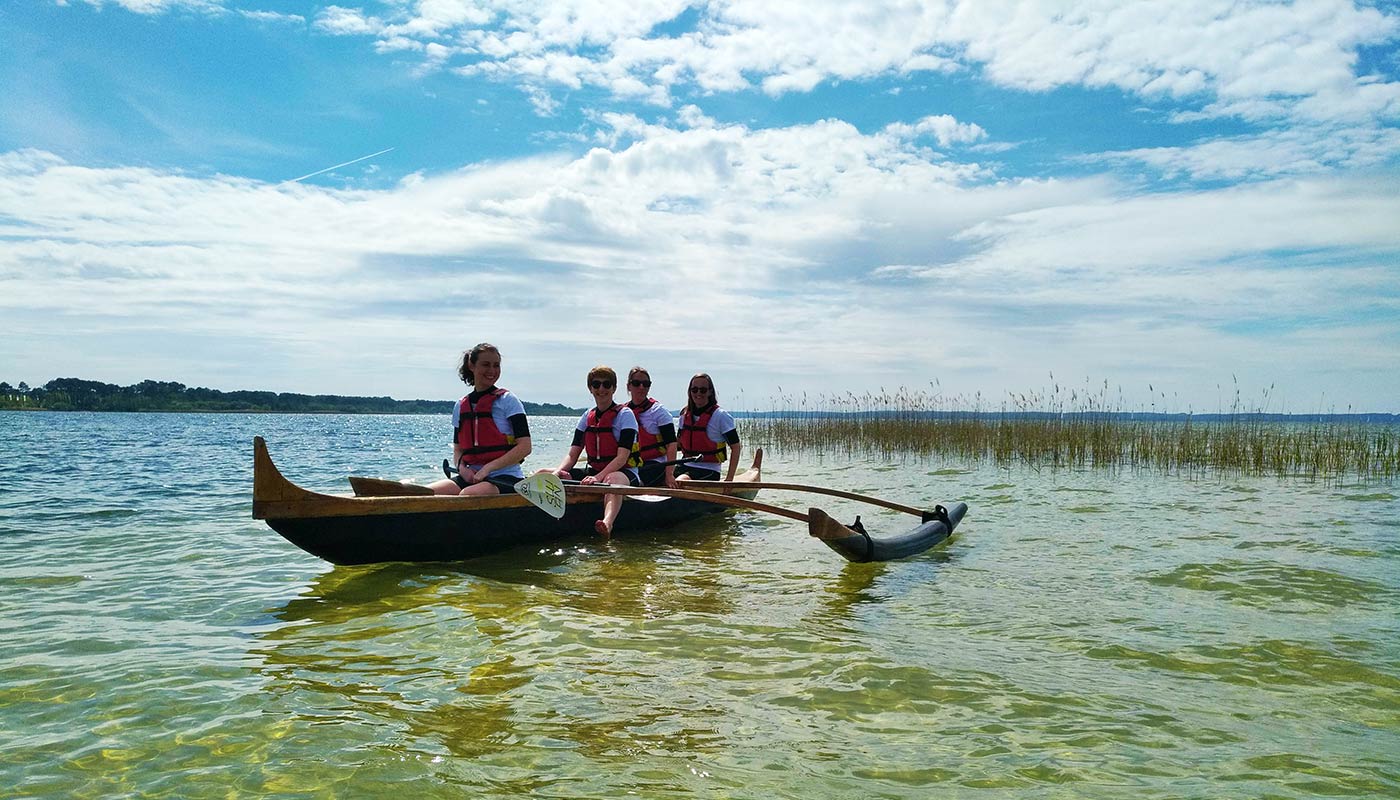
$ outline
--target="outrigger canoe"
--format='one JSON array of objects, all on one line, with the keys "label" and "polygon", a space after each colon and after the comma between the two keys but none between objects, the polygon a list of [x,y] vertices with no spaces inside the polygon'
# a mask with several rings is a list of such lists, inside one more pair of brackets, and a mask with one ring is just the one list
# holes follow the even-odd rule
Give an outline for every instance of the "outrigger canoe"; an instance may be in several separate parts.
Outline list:
[{"label": "outrigger canoe", "polygon": [[[335,564],[348,565],[398,561],[413,562],[462,561],[526,545],[535,545],[585,536],[595,537],[593,523],[602,518],[602,496],[571,494],[563,517],[557,520],[516,494],[482,497],[446,496],[347,496],[320,494],[301,488],[283,476],[270,457],[263,437],[254,437],[253,515],[303,550]],[[729,510],[725,505],[677,497],[624,502],[614,526],[614,535],[666,527]],[[723,482],[694,481],[693,490],[753,500],[757,489],[728,489]],[[754,483],[761,479],[762,449],[758,449],[749,469],[735,479]]]},{"label": "outrigger canoe", "polygon": [[[484,497],[434,496],[429,488],[370,478],[350,478],[356,496],[326,495],[303,489],[284,477],[271,460],[263,437],[254,437],[254,514],[299,548],[333,563],[346,565],[396,561],[425,562],[465,560],[521,546],[593,535],[593,523],[602,518],[602,496],[613,493],[636,499],[624,503],[613,528],[614,535],[666,527],[736,507],[757,510],[807,523],[810,534],[850,561],[886,561],[916,555],[947,539],[968,511],[965,503],[954,503],[927,511],[874,497],[822,487],[761,481],[762,449],[756,450],[751,468],[731,482],[690,481],[686,489],[644,488],[599,485],[558,487],[569,499],[553,506],[558,519],[518,494]],[[906,533],[878,537],[867,532],[859,519],[846,526],[814,506],[806,513],[753,500],[761,488],[810,492],[863,502],[917,516],[921,523]]]}]

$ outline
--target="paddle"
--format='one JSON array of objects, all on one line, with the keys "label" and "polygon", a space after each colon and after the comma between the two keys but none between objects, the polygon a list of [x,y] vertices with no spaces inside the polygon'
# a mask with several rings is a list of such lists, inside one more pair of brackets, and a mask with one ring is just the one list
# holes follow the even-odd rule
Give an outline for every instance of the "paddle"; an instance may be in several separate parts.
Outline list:
[{"label": "paddle", "polygon": [[[644,495],[629,496],[625,499],[647,502],[661,502],[666,500],[667,498],[652,493],[648,493]],[[565,486],[574,486],[587,485],[578,480],[570,479],[561,479],[561,483]]]},{"label": "paddle", "polygon": [[[654,465],[656,466],[664,467],[669,466],[690,463],[701,460],[704,456],[696,455],[694,456],[680,458],[668,461],[659,462]],[[644,465],[652,462],[643,462]]]},{"label": "paddle", "polygon": [[[516,483],[515,491],[529,502],[557,519],[561,519],[565,512],[565,494],[562,480],[555,473],[544,472],[535,474]],[[447,458],[442,461],[442,469],[449,478],[454,474],[459,474],[459,470],[451,466]]]},{"label": "paddle", "polygon": [[557,519],[561,519],[565,512],[565,487],[558,475],[548,472],[541,472],[524,479],[515,484],[515,491],[529,502]]}]

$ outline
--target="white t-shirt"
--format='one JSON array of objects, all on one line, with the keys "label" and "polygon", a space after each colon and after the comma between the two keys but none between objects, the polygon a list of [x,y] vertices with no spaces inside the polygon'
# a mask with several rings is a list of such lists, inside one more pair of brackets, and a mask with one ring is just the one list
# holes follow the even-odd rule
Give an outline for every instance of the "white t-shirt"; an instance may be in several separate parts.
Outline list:
[{"label": "white t-shirt", "polygon": [[[736,429],[736,425],[731,415],[721,408],[717,408],[711,416],[706,427],[706,435],[709,440],[718,444],[726,444],[727,452],[729,448],[723,435]],[[722,463],[688,462],[686,467],[709,470],[717,473],[721,471]],[[679,435],[681,424],[678,417],[675,423]]]},{"label": "white t-shirt", "polygon": [[[647,409],[641,413],[638,419],[638,424],[641,429],[659,438],[659,428],[666,425],[676,425],[669,411],[660,402],[655,402]],[[646,462],[665,461],[665,452],[664,448],[653,456],[647,458]]]},{"label": "white t-shirt", "polygon": [[[614,439],[621,440],[622,431],[627,430],[636,431],[638,427],[635,414],[625,404],[620,406],[619,411],[613,420],[611,428]],[[577,431],[586,432],[588,428],[588,419],[595,409],[590,409],[581,416],[576,427]],[[624,465],[623,469],[630,473],[634,473],[633,469]],[[585,451],[584,459],[588,458]],[[635,432],[632,440],[635,440]]]},{"label": "white t-shirt", "polygon": [[[513,427],[509,420],[511,416],[525,413],[522,403],[515,395],[507,390],[505,394],[497,398],[492,406],[492,419],[498,431],[507,436],[513,436]],[[466,463],[474,472],[498,456],[489,454],[479,454],[468,457]],[[496,475],[523,478],[522,466],[518,464],[494,471],[490,475]],[[461,424],[461,400],[453,407],[452,422],[454,433]]]}]

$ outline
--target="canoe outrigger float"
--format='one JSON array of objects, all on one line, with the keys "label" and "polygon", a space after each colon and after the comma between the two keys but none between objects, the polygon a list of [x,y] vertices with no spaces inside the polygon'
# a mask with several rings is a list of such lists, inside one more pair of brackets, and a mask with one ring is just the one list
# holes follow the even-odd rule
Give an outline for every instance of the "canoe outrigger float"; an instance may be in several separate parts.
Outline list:
[{"label": "canoe outrigger float", "polygon": [[[320,494],[301,488],[283,476],[272,461],[263,438],[254,437],[253,515],[303,550],[335,564],[460,561],[525,546],[593,535],[593,523],[602,518],[604,494],[640,497],[641,501],[624,503],[614,526],[614,535],[667,527],[734,507],[758,510],[806,522],[811,534],[851,561],[877,561],[914,555],[946,539],[966,513],[966,504],[958,503],[929,512],[851,493],[794,484],[766,484],[761,481],[762,449],[756,450],[752,466],[731,482],[694,481],[688,489],[642,488],[602,485],[569,485],[563,517],[555,519],[518,494],[479,497],[425,495],[426,487],[368,478],[352,478],[356,496]],[[843,525],[815,507],[806,513],[754,501],[761,488],[794,489],[860,500],[920,516],[922,524],[902,535],[878,538],[865,532],[858,517],[853,526]]]}]

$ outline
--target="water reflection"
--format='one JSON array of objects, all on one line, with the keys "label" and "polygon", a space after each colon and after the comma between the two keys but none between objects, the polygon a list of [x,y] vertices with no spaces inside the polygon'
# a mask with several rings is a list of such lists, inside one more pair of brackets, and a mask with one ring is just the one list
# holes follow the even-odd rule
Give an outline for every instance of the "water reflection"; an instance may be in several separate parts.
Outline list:
[{"label": "water reflection", "polygon": [[[504,754],[527,738],[569,742],[568,748],[591,758],[668,743],[699,751],[715,740],[713,719],[720,710],[692,707],[680,711],[659,685],[650,702],[641,704],[630,690],[640,684],[673,680],[656,654],[673,645],[685,626],[652,630],[646,625],[669,618],[724,617],[736,610],[726,547],[739,527],[729,515],[651,535],[537,551],[523,550],[454,565],[392,565],[335,568],[316,577],[302,594],[271,612],[282,624],[262,631],[252,651],[270,691],[309,724],[389,724],[409,737],[434,741],[450,756],[468,760]],[[568,713],[541,698],[568,696]]]},{"label": "water reflection", "polygon": [[862,607],[878,605],[884,598],[882,593],[876,590],[879,580],[890,572],[889,562],[859,563],[846,562],[833,580],[825,586],[821,596],[822,601],[813,617],[815,621],[853,634],[857,627],[854,623]]},{"label": "water reflection", "polygon": [[290,623],[264,633],[251,652],[260,658],[259,672],[268,680],[268,690],[305,722],[316,724],[390,726],[410,738],[429,737],[457,756],[476,757],[510,746],[511,692],[530,682],[530,671],[512,655],[512,642],[528,624],[529,612],[523,603],[502,618],[503,599],[493,585],[459,574],[423,571],[404,564],[361,572],[336,570],[321,577],[308,594],[289,602],[275,616]]}]

